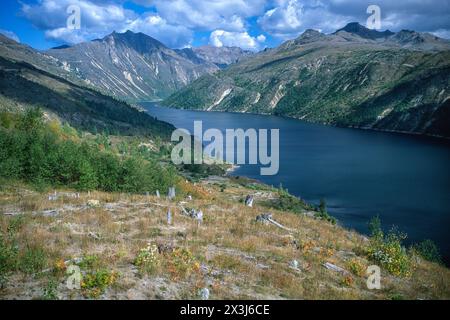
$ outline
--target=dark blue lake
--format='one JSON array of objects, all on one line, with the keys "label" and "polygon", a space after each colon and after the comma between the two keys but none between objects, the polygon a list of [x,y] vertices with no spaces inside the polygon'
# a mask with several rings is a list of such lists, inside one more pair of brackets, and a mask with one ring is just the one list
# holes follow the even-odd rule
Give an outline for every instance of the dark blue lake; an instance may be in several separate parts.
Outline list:
[{"label": "dark blue lake", "polygon": [[239,128],[246,129],[280,129],[280,170],[277,176],[261,176],[258,166],[242,165],[234,174],[257,179],[265,183],[276,186],[282,185],[295,195],[317,205],[322,197],[327,201],[329,212],[339,220],[342,225],[367,234],[367,222],[374,216],[379,215],[386,230],[395,225],[402,231],[407,233],[409,242],[416,242],[426,239],[431,239],[437,243],[447,263],[450,259],[450,142],[446,140],[409,135],[332,127],[312,124],[297,120],[273,116],[177,110],[159,107],[150,103],[143,103],[150,114],[179,128],[184,128],[193,132],[193,120],[202,120],[204,129],[215,128],[222,130]]}]

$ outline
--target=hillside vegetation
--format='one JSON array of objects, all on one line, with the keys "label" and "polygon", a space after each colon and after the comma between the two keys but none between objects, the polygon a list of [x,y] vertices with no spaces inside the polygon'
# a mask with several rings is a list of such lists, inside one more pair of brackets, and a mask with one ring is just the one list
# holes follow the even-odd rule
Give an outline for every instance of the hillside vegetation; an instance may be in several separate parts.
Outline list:
[{"label": "hillside vegetation", "polygon": [[[408,248],[403,245],[404,235],[394,230],[384,232],[376,218],[370,223],[371,233],[369,238],[340,226],[338,221],[328,214],[325,199],[317,208],[283,190],[243,178],[223,176],[226,166],[189,165],[176,167],[170,161],[171,144],[167,140],[173,127],[125,103],[102,94],[48,68],[58,68],[58,62],[16,43],[9,43],[7,49],[0,45],[0,299],[199,299],[201,290],[209,289],[211,299],[450,299],[450,271],[442,265],[436,245],[428,241]],[[247,93],[258,91],[248,111],[266,112],[264,101],[273,106],[273,110],[285,110],[298,117],[284,90],[297,90],[295,82],[278,83],[278,77],[297,70],[301,85],[327,88],[314,80],[330,62],[345,65],[362,55],[340,52],[331,60],[317,60],[321,48],[299,49],[293,57],[286,51],[274,61],[265,58],[271,51],[257,55],[254,61],[266,61],[255,69],[249,58],[221,73],[203,78],[196,82],[204,89],[199,96],[189,88],[182,92],[187,104],[202,101],[210,110],[246,105]],[[426,64],[416,73],[398,73],[388,75],[405,79],[407,84],[419,80],[418,90],[428,90],[433,94],[447,83],[446,75],[441,73],[446,53],[417,53]],[[353,92],[351,98],[335,97],[336,101],[359,101],[358,89],[369,81],[365,72],[374,68],[361,62],[335,74],[349,76],[334,85],[341,86],[349,79],[358,81],[341,90]],[[381,268],[381,290],[370,290],[367,286],[367,267],[375,264]],[[384,65],[377,58],[402,59],[401,50],[394,55],[382,49],[371,58],[376,65]],[[283,64],[310,55],[310,64],[299,69]],[[67,284],[76,269],[81,273],[80,287],[71,289]],[[436,85],[431,89],[420,86],[425,72]],[[335,117],[325,109],[316,115],[331,123]],[[250,194],[256,199],[252,207],[245,205],[244,199]],[[446,110],[432,105],[433,116]],[[439,128],[432,120],[424,128]],[[175,188],[176,195],[167,196],[169,189]],[[220,102],[214,101],[214,94],[220,93]],[[273,93],[272,99],[261,88]],[[241,65],[249,69],[242,73]],[[349,114],[355,110],[343,108]],[[322,76],[323,81],[334,81]]]},{"label": "hillside vegetation", "polygon": [[[168,161],[170,146],[164,143],[143,144],[142,137],[95,135],[81,132],[55,121],[44,121],[39,109],[32,109],[22,114],[0,112],[0,299],[198,299],[200,289],[208,288],[213,299],[448,299],[450,295],[450,271],[441,265],[435,246],[428,242],[409,248],[404,248],[402,235],[394,231],[385,234],[374,219],[371,239],[341,227],[328,215],[325,202],[316,208],[280,189],[276,189],[244,178],[208,177],[208,168],[174,168]],[[374,263],[382,268],[382,290],[368,290],[366,268]],[[73,266],[78,266],[83,274],[80,290],[68,290],[66,271]],[[244,199],[250,193],[256,200],[252,208],[243,205]],[[176,188],[176,199],[169,200],[165,196],[172,185]],[[191,214],[199,210],[204,213],[201,222]],[[264,220],[268,213],[281,227]],[[167,213],[170,209],[173,218],[168,224]],[[154,196],[159,189],[161,197]]]},{"label": "hillside vegetation", "polygon": [[[201,184],[184,186],[184,190],[194,195],[192,201],[180,195],[172,201],[152,196],[93,192],[75,197],[72,191],[65,189],[57,190],[55,200],[48,200],[48,194],[33,191],[20,184],[3,184],[0,193],[0,276],[2,282],[1,299],[199,299],[201,289],[208,288],[212,299],[450,299],[450,271],[438,263],[426,261],[417,251],[404,251],[396,238],[376,234],[370,239],[311,215],[310,209],[304,209],[300,212],[281,211],[271,205],[273,199],[277,199],[278,191],[263,187],[257,190],[234,180],[224,179],[219,186],[215,181],[203,180]],[[366,283],[367,279],[366,268],[374,263],[381,266],[381,290],[368,290]],[[79,291],[66,288],[67,269],[72,265],[78,266],[84,276]],[[270,212],[274,219],[290,230],[255,221],[262,212]],[[182,207],[202,210],[204,214],[202,223],[182,213]],[[248,193],[255,194],[256,203],[253,208],[246,207],[240,200]],[[167,224],[167,212],[170,208],[173,215],[171,224]],[[327,269],[331,265],[337,269]]]},{"label": "hillside vegetation", "polygon": [[133,146],[133,141],[127,141],[122,138],[114,146],[106,135],[90,136],[78,131],[67,125],[61,125],[57,122],[44,123],[42,112],[38,109],[31,109],[23,114],[0,113],[0,177],[32,183],[38,186],[62,186],[75,188],[79,190],[100,190],[112,192],[154,192],[158,190],[165,190],[176,183],[177,175],[170,166],[162,167],[157,161],[160,156],[156,150],[151,152],[148,145]]},{"label": "hillside vegetation", "polygon": [[93,132],[107,132],[115,134],[137,134],[163,137],[168,138],[173,127],[166,123],[157,120],[147,114],[125,103],[99,93],[91,89],[78,85],[36,68],[27,63],[8,60],[0,57],[0,110],[14,112],[25,110],[38,107],[42,108],[48,118],[68,122],[72,127]]},{"label": "hillside vegetation", "polygon": [[[450,109],[450,98],[448,90],[450,86],[450,46],[444,40],[429,40],[427,35],[415,34],[421,41],[416,45],[408,41],[410,33],[403,31],[382,41],[363,38],[360,34],[341,31],[331,35],[325,35],[310,29],[298,38],[287,42],[275,49],[268,49],[215,74],[204,76],[165,100],[164,105],[177,108],[257,113],[287,116],[324,124],[406,132],[449,137]],[[440,45],[432,48],[433,41]]]}]

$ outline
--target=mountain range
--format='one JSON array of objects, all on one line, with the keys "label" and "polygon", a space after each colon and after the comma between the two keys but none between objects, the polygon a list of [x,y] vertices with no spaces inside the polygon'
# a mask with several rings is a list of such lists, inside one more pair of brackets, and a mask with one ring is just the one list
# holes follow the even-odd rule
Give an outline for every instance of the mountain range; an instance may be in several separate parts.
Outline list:
[{"label": "mountain range", "polygon": [[213,73],[251,53],[237,48],[220,48],[206,47],[177,50],[170,49],[160,42],[144,34],[129,31],[121,34],[114,32],[104,38],[72,46],[65,45],[42,52],[8,38],[0,33],[0,110],[13,112],[33,107],[40,107],[44,109],[47,118],[62,120],[79,129],[97,132],[104,131],[125,134],[147,134],[167,137],[173,127],[150,116],[138,107],[129,105],[130,102],[154,100],[158,100],[172,93],[205,73]]},{"label": "mountain range", "polygon": [[[331,34],[326,34],[310,29],[295,39],[284,42],[280,46],[254,53],[235,47],[207,47],[171,49],[155,39],[142,33],[113,33],[103,38],[71,46],[65,45],[42,52],[16,42],[4,36],[0,36],[0,99],[7,108],[23,107],[23,101],[30,105],[40,105],[73,122],[91,127],[108,127],[124,118],[115,116],[113,110],[118,114],[139,112],[122,101],[134,102],[163,100],[162,105],[178,108],[214,111],[226,111],[281,115],[331,125],[413,133],[450,137],[450,42],[430,34],[406,30],[398,32],[370,30],[357,23],[351,23]],[[130,113],[126,118],[135,119]]]},{"label": "mountain range", "polygon": [[430,34],[404,30],[398,32],[369,30],[357,23],[351,23],[332,34],[325,34],[309,29],[296,39],[288,41],[276,48],[265,50],[213,74],[206,74],[164,101],[164,105],[177,108],[213,111],[226,111],[281,115],[324,124],[450,137],[450,42]]},{"label": "mountain range", "polygon": [[250,54],[238,48],[219,48],[207,47],[172,50],[157,40],[142,33],[135,33],[128,31],[124,33],[113,33],[101,39],[83,43],[73,46],[63,46],[46,51],[45,54],[57,59],[67,71],[73,73],[88,84],[119,98],[131,101],[151,101],[163,99],[205,74],[211,74],[226,66],[239,60],[241,56]]}]

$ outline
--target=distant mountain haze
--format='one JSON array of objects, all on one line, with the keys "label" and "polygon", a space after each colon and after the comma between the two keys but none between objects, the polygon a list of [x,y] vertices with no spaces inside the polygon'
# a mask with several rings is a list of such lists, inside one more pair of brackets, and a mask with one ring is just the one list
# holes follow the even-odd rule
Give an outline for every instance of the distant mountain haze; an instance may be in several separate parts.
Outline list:
[{"label": "distant mountain haze", "polygon": [[200,47],[190,48],[179,50],[180,54],[183,54],[190,59],[196,60],[203,61],[214,64],[221,68],[224,68],[231,64],[235,63],[246,57],[250,56],[254,53],[244,50],[238,47],[225,47],[203,46]]}]

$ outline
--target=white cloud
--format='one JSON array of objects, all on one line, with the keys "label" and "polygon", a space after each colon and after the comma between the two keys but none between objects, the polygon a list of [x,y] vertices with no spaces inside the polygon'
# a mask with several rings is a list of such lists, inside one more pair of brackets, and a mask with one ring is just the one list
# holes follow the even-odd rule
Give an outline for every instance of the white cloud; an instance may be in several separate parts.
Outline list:
[{"label": "white cloud", "polygon": [[164,19],[157,14],[150,14],[139,18],[127,24],[126,28],[134,32],[141,32],[149,35],[162,42],[172,48],[179,48],[189,46],[193,38],[193,32],[184,26],[170,24]]},{"label": "white cloud", "polygon": [[51,29],[44,32],[47,39],[61,40],[65,42],[70,44],[74,44],[82,42],[87,40],[87,36],[91,33],[85,34],[87,33],[82,31],[84,30],[75,30],[69,29],[67,27],[63,27],[59,28]]},{"label": "white cloud", "polygon": [[437,32],[442,35],[450,29],[450,2],[446,0],[404,0],[400,1],[384,0],[378,0],[374,2],[370,0],[331,0],[327,1],[321,0],[274,0],[271,7],[257,20],[263,30],[276,37],[283,39],[294,38],[307,29],[315,29],[327,33],[333,32],[350,22],[356,21],[364,25],[368,19],[367,9],[370,4],[377,4],[381,9],[381,23],[382,29],[389,29],[396,31],[403,29],[410,29],[425,32]]},{"label": "white cloud", "polygon": [[442,29],[438,30],[434,32],[431,33],[438,37],[446,39],[450,39],[450,30],[447,30]]},{"label": "white cloud", "polygon": [[296,0],[291,0],[287,1],[280,1],[279,6],[266,12],[263,17],[259,18],[259,22],[263,27],[267,31],[276,34],[283,34],[290,33],[298,31],[302,24],[301,20],[302,8],[301,4]]},{"label": "white cloud", "polygon": [[155,0],[151,3],[157,8],[158,13],[167,20],[193,29],[206,30],[222,29],[230,31],[244,31],[246,23],[245,19],[250,17],[257,16],[263,13],[268,0],[174,0],[170,1],[164,0]]},{"label": "white cloud", "polygon": [[20,39],[19,38],[14,32],[6,30],[0,29],[0,34],[2,34],[15,41],[20,43]]},{"label": "white cloud", "polygon": [[[227,31],[231,34],[241,35],[241,42],[251,46],[251,39],[257,44],[264,41],[244,36],[248,30],[252,30],[256,19],[260,28],[268,34],[282,40],[296,37],[304,31],[311,28],[330,34],[350,22],[355,21],[365,24],[368,17],[366,10],[369,4],[380,5],[382,18],[382,29],[390,29],[394,31],[405,29],[430,32],[446,37],[450,31],[450,0],[404,0],[400,1],[378,0],[374,3],[370,0],[37,0],[30,4],[22,4],[22,14],[38,28],[45,31],[46,37],[69,43],[75,43],[105,36],[115,30],[119,32],[129,29],[146,33],[154,37],[172,47],[184,47],[192,43],[195,32]],[[66,28],[67,15],[66,10],[72,3],[81,7],[81,30],[70,30]],[[149,8],[147,13],[140,13],[124,8],[124,2],[131,1]],[[219,40],[226,37],[222,35]]]},{"label": "white cloud", "polygon": [[[44,31],[47,38],[53,39],[72,44],[90,40],[94,38],[101,38],[113,31],[122,32],[129,30],[136,32],[142,32],[154,37],[171,47],[182,47],[188,45],[192,40],[193,34],[189,29],[183,26],[170,24],[158,14],[138,14],[133,11],[123,8],[121,4],[115,4],[111,2],[82,0],[42,0],[34,5],[22,4],[22,11],[23,15],[32,22],[35,26]],[[69,16],[66,11],[70,5],[79,5],[81,12],[81,29],[75,30],[67,28],[67,19]]]},{"label": "white cloud", "polygon": [[261,35],[255,38],[249,35],[247,31],[241,32],[231,32],[223,30],[216,30],[211,33],[210,38],[210,44],[217,47],[221,47],[225,46],[230,47],[239,47],[243,49],[251,50],[255,51],[260,49],[262,44],[266,39],[264,35]]},{"label": "white cloud", "polygon": [[257,38],[256,38],[258,42],[263,43],[266,41],[266,37],[265,36],[261,34],[262,35],[257,36]]},{"label": "white cloud", "polygon": [[22,4],[22,12],[36,27],[43,29],[53,29],[65,27],[69,15],[66,11],[68,7],[72,5],[79,6],[81,11],[81,19],[82,27],[98,30],[108,28],[117,24],[123,23],[129,19],[134,19],[138,16],[131,10],[125,10],[122,6],[111,3],[102,3],[86,0],[40,0],[37,4],[33,5],[26,4]]},{"label": "white cloud", "polygon": [[262,16],[258,19],[258,23],[264,31],[276,37],[284,39],[294,38],[307,29],[315,29],[324,32],[332,32],[353,20],[350,16],[334,14],[330,12],[324,2],[317,0],[277,0],[274,8],[269,10]]}]

